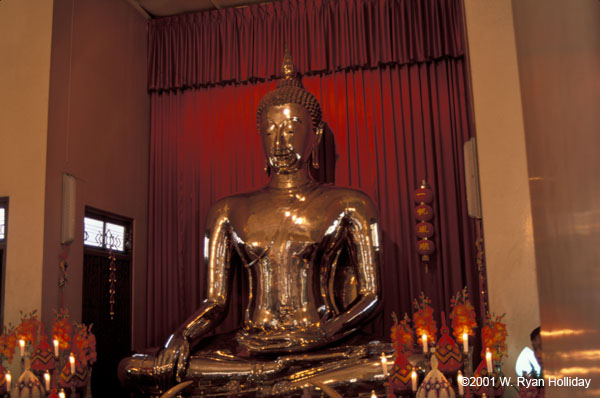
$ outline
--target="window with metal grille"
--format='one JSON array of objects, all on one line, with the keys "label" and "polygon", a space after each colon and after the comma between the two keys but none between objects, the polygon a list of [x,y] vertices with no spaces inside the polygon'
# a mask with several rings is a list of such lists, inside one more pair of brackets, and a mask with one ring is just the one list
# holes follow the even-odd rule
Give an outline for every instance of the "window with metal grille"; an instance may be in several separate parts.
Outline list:
[{"label": "window with metal grille", "polygon": [[0,200],[0,290],[0,320],[3,319],[4,290],[4,283],[3,279],[5,274],[6,254],[7,229],[8,207],[8,198],[2,197]]},{"label": "window with metal grille", "polygon": [[131,233],[130,229],[131,221],[127,219],[109,214],[95,209],[87,208],[84,220],[84,246],[104,250],[111,250],[118,252],[127,253],[131,251]]},{"label": "window with metal grille", "polygon": [[6,235],[7,215],[8,199],[6,198],[0,198],[0,243],[4,243],[6,240]]}]

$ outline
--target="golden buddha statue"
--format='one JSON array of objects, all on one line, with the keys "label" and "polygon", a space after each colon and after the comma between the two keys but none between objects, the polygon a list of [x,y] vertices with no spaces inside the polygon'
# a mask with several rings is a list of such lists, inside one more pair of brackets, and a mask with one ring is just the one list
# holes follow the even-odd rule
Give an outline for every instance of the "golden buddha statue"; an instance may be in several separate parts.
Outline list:
[{"label": "golden buddha statue", "polygon": [[[283,77],[276,89],[266,94],[258,106],[257,119],[271,181],[260,190],[224,198],[213,205],[208,215],[205,248],[208,295],[200,307],[168,340],[158,356],[136,355],[121,362],[119,373],[123,384],[149,394],[157,394],[182,381],[193,380],[191,396],[248,395],[276,396],[302,392],[309,395],[314,385],[322,390],[361,387],[377,381],[381,387],[383,378],[380,357],[383,351],[391,353],[390,345],[349,342],[347,338],[375,314],[380,302],[379,237],[376,209],[367,195],[357,190],[333,187],[315,182],[308,173],[312,153],[312,165],[318,167],[316,153],[323,131],[320,105],[314,96],[305,90],[287,53],[282,66]],[[245,310],[243,326],[234,336],[209,336],[224,317],[231,292],[232,276],[235,267],[243,269],[249,285],[248,305]],[[234,264],[233,257],[239,257],[241,264]]]}]

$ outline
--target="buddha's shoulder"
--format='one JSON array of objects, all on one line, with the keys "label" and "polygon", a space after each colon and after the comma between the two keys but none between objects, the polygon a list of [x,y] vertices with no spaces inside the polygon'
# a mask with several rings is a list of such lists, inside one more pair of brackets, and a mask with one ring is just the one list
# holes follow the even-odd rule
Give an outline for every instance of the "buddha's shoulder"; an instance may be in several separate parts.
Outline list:
[{"label": "buddha's shoulder", "polygon": [[352,209],[355,211],[377,214],[376,209],[374,204],[369,195],[362,191],[357,189],[346,187],[341,187],[330,185],[321,185],[317,198],[317,202],[325,208],[333,208],[336,210],[345,210]]},{"label": "buddha's shoulder", "polygon": [[[308,200],[307,207],[317,207],[334,211],[348,209],[354,209],[355,211],[376,214],[377,212],[372,200],[366,193],[357,189],[346,187],[340,187],[328,184],[321,184],[313,188],[312,192],[305,192]],[[275,194],[267,189],[262,189],[228,196],[219,200],[212,205],[210,212],[213,216],[231,214],[235,209],[235,212],[254,209],[256,206],[265,207],[265,203],[273,202],[277,203],[277,198]]]},{"label": "buddha's shoulder", "polygon": [[217,217],[221,215],[228,215],[232,210],[240,207],[241,206],[245,206],[248,200],[248,192],[243,194],[236,194],[224,197],[218,200],[211,205],[209,212],[209,217]]},{"label": "buddha's shoulder", "polygon": [[371,201],[370,197],[364,192],[360,190],[348,187],[342,187],[329,184],[323,184],[318,187],[317,191],[318,197],[340,202],[351,201]]}]

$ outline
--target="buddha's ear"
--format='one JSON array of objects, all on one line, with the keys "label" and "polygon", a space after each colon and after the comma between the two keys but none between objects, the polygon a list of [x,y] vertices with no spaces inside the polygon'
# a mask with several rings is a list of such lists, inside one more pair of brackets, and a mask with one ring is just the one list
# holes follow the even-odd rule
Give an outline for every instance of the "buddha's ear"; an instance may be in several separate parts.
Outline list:
[{"label": "buddha's ear", "polygon": [[315,131],[315,140],[314,147],[317,148],[318,148],[322,139],[325,126],[325,124],[322,120],[318,125]]},{"label": "buddha's ear", "polygon": [[318,155],[319,157],[318,151],[323,135],[325,124],[322,120],[317,127],[315,131],[315,140],[311,156],[312,161],[312,165],[314,169],[319,169]]}]

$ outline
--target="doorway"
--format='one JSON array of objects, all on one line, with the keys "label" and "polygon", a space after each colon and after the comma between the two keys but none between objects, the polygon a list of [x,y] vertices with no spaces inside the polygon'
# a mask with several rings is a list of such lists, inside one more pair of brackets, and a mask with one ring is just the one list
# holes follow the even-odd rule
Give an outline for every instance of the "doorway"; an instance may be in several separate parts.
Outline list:
[{"label": "doorway", "polygon": [[129,393],[121,389],[117,376],[117,369],[120,359],[131,354],[131,279],[132,249],[132,220],[96,209],[86,208],[84,223],[83,301],[82,320],[85,324],[93,324],[92,330],[96,337],[97,361],[93,366],[91,384],[93,397],[130,397]]}]

